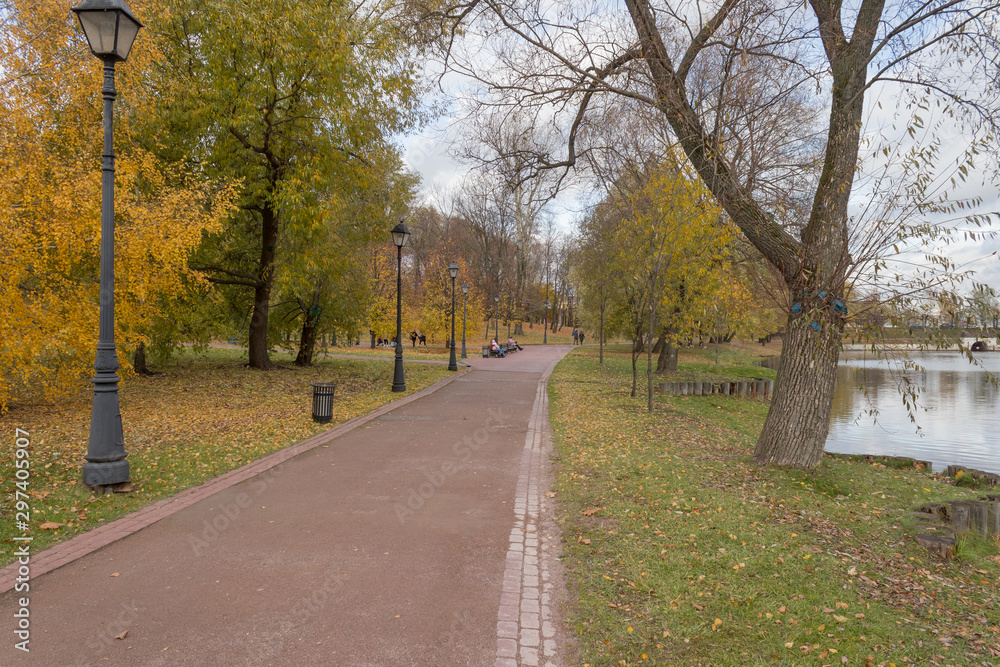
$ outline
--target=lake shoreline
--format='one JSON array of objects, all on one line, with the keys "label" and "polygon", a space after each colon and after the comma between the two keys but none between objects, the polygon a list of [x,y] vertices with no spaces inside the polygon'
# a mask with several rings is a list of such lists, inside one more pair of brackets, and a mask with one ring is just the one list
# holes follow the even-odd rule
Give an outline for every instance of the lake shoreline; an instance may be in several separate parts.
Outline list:
[{"label": "lake shoreline", "polygon": [[825,450],[839,454],[902,456],[932,462],[934,471],[944,471],[949,465],[959,465],[999,473],[1000,446],[994,435],[1000,431],[1000,390],[994,378],[1000,374],[1000,355],[976,353],[974,366],[963,352],[942,350],[907,350],[906,359],[917,367],[904,368],[899,359],[871,353],[870,349],[845,352],[838,367],[830,431]]}]

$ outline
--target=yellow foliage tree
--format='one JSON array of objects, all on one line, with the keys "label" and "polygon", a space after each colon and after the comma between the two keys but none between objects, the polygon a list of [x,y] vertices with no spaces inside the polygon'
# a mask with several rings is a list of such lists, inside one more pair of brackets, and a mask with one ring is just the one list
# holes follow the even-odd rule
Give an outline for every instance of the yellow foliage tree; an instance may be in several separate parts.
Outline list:
[{"label": "yellow foliage tree", "polygon": [[[599,284],[589,286],[588,294],[613,300],[611,318],[633,338],[633,396],[637,390],[637,357],[647,351],[647,393],[652,411],[653,340],[660,348],[659,370],[669,370],[671,357],[676,368],[676,344],[706,330],[710,332],[721,303],[725,303],[733,320],[748,309],[738,297],[745,289],[734,290],[734,283],[743,280],[739,272],[731,268],[730,253],[738,232],[723,214],[699,179],[677,155],[668,155],[655,165],[636,165],[616,182],[615,192],[597,207],[587,227],[581,274],[600,276]],[[603,294],[606,282],[614,282],[613,295]]]},{"label": "yellow foliage tree", "polygon": [[[420,331],[426,335],[429,341],[446,344],[449,339],[451,330],[452,282],[447,269],[452,260],[459,266],[459,272],[455,282],[455,329],[456,347],[461,345],[463,309],[463,295],[461,289],[463,278],[467,280],[471,273],[469,266],[465,260],[460,258],[450,259],[440,252],[436,252],[425,262],[426,274],[420,299],[416,306],[415,319]],[[475,323],[472,330],[476,330],[483,317],[482,295],[470,293],[466,300],[467,313],[466,317],[467,323]]]},{"label": "yellow foliage tree", "polygon": [[[8,1],[0,38],[0,71],[6,79],[0,95],[0,114],[6,119],[0,132],[0,249],[9,263],[0,278],[0,409],[5,409],[12,397],[54,397],[73,390],[91,375],[97,335],[100,249],[101,154],[102,150],[101,63],[91,55],[66,2]],[[129,137],[127,102],[116,125],[117,179],[115,249],[116,273],[116,338],[121,354],[144,340],[153,318],[167,315],[173,301],[194,279],[185,268],[187,255],[206,229],[213,229],[231,208],[232,191],[177,168],[166,168]],[[130,59],[126,67],[142,67],[149,54]],[[119,98],[129,96],[125,85]]]}]

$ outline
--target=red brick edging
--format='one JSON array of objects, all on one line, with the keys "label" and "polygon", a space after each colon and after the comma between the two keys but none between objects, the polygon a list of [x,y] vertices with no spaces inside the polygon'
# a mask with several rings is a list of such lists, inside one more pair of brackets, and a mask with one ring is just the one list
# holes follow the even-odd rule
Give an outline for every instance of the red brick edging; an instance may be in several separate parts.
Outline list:
[{"label": "red brick edging", "polygon": [[[110,544],[221,491],[253,477],[297,455],[329,442],[361,425],[373,420],[388,412],[432,393],[469,371],[470,367],[466,366],[457,373],[441,380],[418,392],[380,407],[369,413],[349,420],[331,429],[244,465],[175,495],[155,502],[110,523],[98,527],[30,556],[31,577],[35,578]],[[0,570],[0,595],[14,588],[20,564],[16,561]]]}]

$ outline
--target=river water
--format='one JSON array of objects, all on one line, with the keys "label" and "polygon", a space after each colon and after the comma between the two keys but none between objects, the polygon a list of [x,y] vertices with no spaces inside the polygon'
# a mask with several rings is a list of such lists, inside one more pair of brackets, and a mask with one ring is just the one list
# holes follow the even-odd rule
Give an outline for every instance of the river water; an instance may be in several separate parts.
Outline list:
[{"label": "river water", "polygon": [[[975,353],[983,368],[971,365],[965,356],[958,352],[928,352],[910,353],[909,358],[921,366],[922,370],[903,370],[896,362],[876,360],[862,353],[844,352],[839,366],[830,429],[825,450],[836,453],[905,456],[932,462],[935,471],[943,470],[947,465],[954,464],[1000,473],[1000,390],[989,382],[986,370],[1000,377],[1000,352]],[[901,375],[909,378],[921,391],[914,414],[917,423],[912,423],[898,388]],[[879,412],[874,419],[868,412],[874,408]]]}]

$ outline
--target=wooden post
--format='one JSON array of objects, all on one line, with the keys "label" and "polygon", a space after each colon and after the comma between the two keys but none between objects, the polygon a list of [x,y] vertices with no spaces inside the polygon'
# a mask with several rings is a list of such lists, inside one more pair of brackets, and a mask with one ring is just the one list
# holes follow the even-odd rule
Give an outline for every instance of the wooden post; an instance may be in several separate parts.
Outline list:
[{"label": "wooden post", "polygon": [[969,501],[970,515],[970,529],[979,533],[984,537],[988,537],[988,527],[989,507],[984,503],[977,501]]},{"label": "wooden post", "polygon": [[950,510],[950,526],[957,532],[969,530],[971,526],[971,509],[969,501],[954,501],[948,503]]}]

